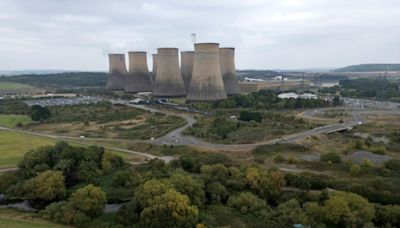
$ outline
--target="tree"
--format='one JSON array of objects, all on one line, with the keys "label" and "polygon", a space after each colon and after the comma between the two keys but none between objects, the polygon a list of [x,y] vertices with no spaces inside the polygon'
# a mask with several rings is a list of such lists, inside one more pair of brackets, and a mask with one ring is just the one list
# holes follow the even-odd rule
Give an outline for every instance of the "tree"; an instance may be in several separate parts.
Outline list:
[{"label": "tree", "polygon": [[74,193],[70,199],[70,201],[73,207],[87,215],[92,218],[102,214],[105,205],[107,201],[106,199],[106,195],[102,190],[102,189],[91,184],[79,189]]},{"label": "tree", "polygon": [[154,200],[144,208],[140,215],[140,224],[144,227],[194,227],[197,222],[198,210],[195,206],[191,206],[188,197],[178,192],[173,189],[168,189],[166,192],[156,197],[156,200]]},{"label": "tree", "polygon": [[375,210],[373,206],[368,201],[368,200],[356,194],[347,192],[336,192],[325,201],[323,208],[324,216],[326,221],[332,224],[343,227],[361,227],[366,224],[370,222],[374,217]]},{"label": "tree", "polygon": [[329,153],[325,153],[321,154],[320,159],[323,162],[329,162],[337,164],[337,163],[341,163],[341,158],[337,153],[333,152],[327,152]]},{"label": "tree", "polygon": [[285,183],[283,174],[279,171],[273,171],[273,176],[269,173],[263,170],[253,167],[246,170],[246,174],[245,178],[246,182],[252,190],[256,192],[260,197],[268,201],[276,198],[280,194],[281,190]]},{"label": "tree", "polygon": [[266,208],[266,202],[255,195],[249,192],[241,192],[241,193],[231,196],[227,202],[228,206],[235,208],[241,212],[243,214],[257,214],[262,210]]},{"label": "tree", "polygon": [[170,177],[170,181],[176,190],[181,193],[186,195],[190,197],[190,202],[194,204],[199,207],[203,207],[205,202],[205,200],[204,183],[200,180],[195,180],[190,174],[186,173],[175,173]]},{"label": "tree", "polygon": [[27,193],[27,196],[32,199],[37,199],[50,201],[56,199],[61,199],[65,196],[66,192],[65,183],[64,184],[65,179],[61,171],[51,171],[49,170],[41,173],[37,176],[28,180],[25,184],[24,188]]},{"label": "tree", "polygon": [[217,204],[226,202],[229,196],[229,192],[226,190],[225,186],[220,183],[221,182],[215,181],[217,182],[213,182],[206,185],[206,197],[208,202],[212,204]]},{"label": "tree", "polygon": [[266,218],[264,218],[267,227],[283,227],[293,227],[294,224],[303,224],[307,223],[307,217],[304,211],[300,206],[299,202],[295,199],[292,199],[288,201],[280,204],[279,203],[278,207],[273,210],[267,214]]},{"label": "tree", "polygon": [[400,227],[400,205],[381,205],[377,204],[375,207],[375,215],[374,224],[380,227]]},{"label": "tree", "polygon": [[50,110],[46,107],[43,107],[39,105],[35,105],[31,107],[31,111],[30,115],[31,119],[35,121],[39,121],[47,119],[51,116]]},{"label": "tree", "polygon": [[18,167],[23,176],[27,178],[35,176],[39,173],[47,170],[51,168],[49,164],[51,164],[51,156],[50,156],[52,149],[53,148],[49,146],[47,147],[42,147],[35,150],[32,150],[26,153],[23,158],[18,165]]},{"label": "tree", "polygon": [[165,193],[171,188],[172,188],[168,182],[163,180],[159,180],[153,179],[146,182],[142,185],[137,188],[135,192],[135,199],[140,205],[143,208],[153,204],[153,201],[158,201],[157,197]]},{"label": "tree", "polygon": [[117,222],[126,226],[130,226],[134,224],[139,222],[141,209],[139,204],[134,200],[131,201],[123,204],[122,204],[121,208],[118,211],[116,217]]}]

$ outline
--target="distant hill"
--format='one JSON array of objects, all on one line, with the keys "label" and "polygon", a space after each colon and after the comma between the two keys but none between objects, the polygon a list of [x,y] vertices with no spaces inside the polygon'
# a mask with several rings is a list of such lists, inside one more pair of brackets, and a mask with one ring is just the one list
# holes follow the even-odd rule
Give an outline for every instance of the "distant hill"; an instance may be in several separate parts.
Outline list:
[{"label": "distant hill", "polygon": [[9,82],[26,84],[41,88],[68,88],[101,87],[105,87],[106,83],[107,74],[102,72],[70,72],[68,73],[46,74],[37,74],[19,75],[10,77],[6,76],[0,76],[0,82]]},{"label": "distant hill", "polygon": [[340,68],[333,71],[335,72],[368,72],[387,71],[400,71],[400,64],[362,64],[358,65],[353,65],[342,68]]}]

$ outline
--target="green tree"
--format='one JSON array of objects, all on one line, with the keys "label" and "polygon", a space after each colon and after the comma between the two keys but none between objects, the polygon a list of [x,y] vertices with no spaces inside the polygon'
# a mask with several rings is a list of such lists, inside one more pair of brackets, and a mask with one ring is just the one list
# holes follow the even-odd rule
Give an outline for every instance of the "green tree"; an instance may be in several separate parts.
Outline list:
[{"label": "green tree", "polygon": [[163,180],[159,180],[153,179],[148,181],[147,181],[142,185],[138,187],[135,191],[135,199],[143,208],[148,206],[154,203],[153,201],[158,201],[157,197],[165,193],[170,189],[172,188],[170,184],[167,181]]},{"label": "green tree", "polygon": [[267,214],[266,218],[264,218],[266,225],[266,227],[281,228],[289,227],[293,227],[294,224],[306,224],[307,222],[307,218],[306,214],[296,199],[293,199],[286,202],[279,204],[278,207],[273,210],[269,213]]},{"label": "green tree", "polygon": [[243,214],[256,214],[260,213],[260,211],[266,208],[266,202],[255,195],[249,192],[241,192],[240,194],[234,195],[230,197],[227,203],[229,207],[235,208],[241,212]]},{"label": "green tree", "polygon": [[361,227],[366,224],[370,222],[374,217],[375,211],[373,205],[368,202],[368,200],[356,194],[347,192],[336,192],[328,198],[325,202],[323,208],[324,216],[327,222],[338,226],[345,227]]},{"label": "green tree", "polygon": [[157,196],[155,200],[154,200],[144,208],[140,215],[140,224],[144,227],[194,227],[197,222],[198,210],[195,206],[191,206],[190,202],[188,197],[178,192],[173,189],[169,189],[164,193]]},{"label": "green tree", "polygon": [[246,182],[252,190],[256,192],[260,197],[268,201],[273,200],[280,194],[282,188],[285,184],[284,175],[279,171],[273,171],[272,174],[254,167],[253,167],[246,170],[246,174],[245,178]]},{"label": "green tree", "polygon": [[82,212],[92,218],[102,214],[104,208],[107,201],[106,199],[106,195],[102,190],[101,188],[93,186],[92,184],[91,184],[79,189],[74,193],[70,199],[71,205],[78,210]]},{"label": "green tree", "polygon": [[27,193],[26,195],[32,199],[49,200],[48,201],[56,199],[61,199],[65,196],[66,192],[65,183],[64,184],[65,179],[60,171],[51,171],[49,170],[41,173],[37,176],[28,180],[25,184],[24,188]]},{"label": "green tree", "polygon": [[203,207],[205,202],[205,199],[204,184],[202,180],[195,180],[190,174],[186,173],[175,173],[170,177],[170,181],[176,190],[181,193],[186,195],[190,197],[190,202],[194,204],[199,207]]},{"label": "green tree", "polygon": [[50,111],[47,107],[43,107],[39,105],[35,105],[31,107],[31,111],[30,115],[31,119],[35,121],[39,121],[48,119],[51,115]]},{"label": "green tree", "polygon": [[375,207],[375,217],[374,221],[375,225],[379,226],[380,227],[400,227],[400,205],[381,205],[377,204]]},{"label": "green tree", "polygon": [[134,224],[139,222],[141,210],[140,205],[134,200],[130,201],[130,202],[122,204],[121,208],[118,211],[116,217],[117,222],[126,226],[130,226]]}]

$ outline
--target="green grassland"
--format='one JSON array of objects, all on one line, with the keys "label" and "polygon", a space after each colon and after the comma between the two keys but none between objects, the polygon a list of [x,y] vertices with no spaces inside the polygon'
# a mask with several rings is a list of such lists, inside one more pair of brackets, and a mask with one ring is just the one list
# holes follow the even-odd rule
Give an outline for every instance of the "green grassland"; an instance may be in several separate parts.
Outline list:
[{"label": "green grassland", "polygon": [[232,113],[226,113],[217,117],[203,117],[191,127],[185,130],[184,134],[192,135],[211,142],[227,144],[234,143],[239,144],[254,143],[268,140],[303,131],[317,126],[316,124],[308,122],[291,114],[275,112],[262,113],[262,122],[250,121],[243,121],[229,118]]},{"label": "green grassland", "polygon": [[0,114],[0,126],[11,128],[15,127],[20,124],[21,125],[26,125],[33,122],[32,121],[31,118],[27,115],[12,115]]},{"label": "green grassland", "polygon": [[0,131],[0,167],[11,167],[15,166],[26,152],[33,149],[44,146],[50,145],[54,145],[55,141],[51,139],[47,139],[42,137],[29,135],[20,133],[3,131]]},{"label": "green grassland", "polygon": [[[32,149],[35,149],[44,146],[54,145],[56,142],[56,140],[38,136],[34,136],[26,134],[14,132],[4,131],[0,131],[0,168],[15,167],[18,163],[25,153]],[[125,161],[130,162],[135,162],[140,160],[137,155],[111,150],[106,150],[116,154],[124,158]],[[97,145],[102,146],[98,143],[93,143],[93,145]],[[79,145],[77,144],[71,143],[71,145]],[[116,144],[115,147],[119,147]]]},{"label": "green grassland", "polygon": [[8,82],[0,82],[0,91],[4,91],[21,90],[30,90],[36,88],[30,85],[20,83]]},{"label": "green grassland", "polygon": [[55,228],[60,227],[68,227],[61,225],[52,223],[42,219],[38,218],[36,214],[27,212],[20,212],[15,210],[7,209],[0,209],[0,228],[45,228],[49,227]]}]

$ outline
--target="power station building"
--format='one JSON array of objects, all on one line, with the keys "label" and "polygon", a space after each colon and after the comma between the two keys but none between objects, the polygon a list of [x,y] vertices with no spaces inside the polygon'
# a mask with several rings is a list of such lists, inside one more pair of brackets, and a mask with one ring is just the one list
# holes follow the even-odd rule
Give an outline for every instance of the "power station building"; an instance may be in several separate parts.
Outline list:
[{"label": "power station building", "polygon": [[129,59],[129,71],[126,70],[125,58],[124,54],[109,54],[109,76],[107,80],[106,88],[110,90],[123,90],[134,93],[143,92],[151,92],[154,97],[185,97],[189,101],[213,101],[226,99],[228,95],[233,95],[241,93],[236,75],[235,62],[235,48],[219,48],[219,43],[196,43],[194,46],[195,51],[184,51],[180,53],[181,61],[179,67],[179,53],[177,48],[157,48],[157,54],[152,54],[153,66],[151,74],[148,69],[147,58],[146,52],[133,51],[128,53]]},{"label": "power station building", "polygon": [[234,53],[235,49],[233,48],[220,48],[219,51],[220,56],[220,60],[221,72],[224,84],[225,92],[229,95],[236,95],[241,93],[238,83],[236,73],[236,71]]},{"label": "power station building", "polygon": [[147,59],[146,52],[128,52],[129,60],[129,71],[127,77],[125,88],[125,92],[135,92],[133,93],[142,92],[152,92],[152,83],[150,74],[148,70]]},{"label": "power station building", "polygon": [[190,84],[190,82],[192,77],[194,58],[194,51],[183,51],[185,52],[181,52],[181,71],[183,80],[185,85],[186,91],[188,91]]},{"label": "power station building", "polygon": [[157,59],[156,75],[155,80],[153,87],[153,96],[160,97],[184,97],[186,94],[186,90],[184,84],[179,66],[178,48],[158,48]]},{"label": "power station building", "polygon": [[109,54],[109,75],[107,79],[106,89],[111,90],[123,90],[125,89],[126,79],[127,69],[126,71],[125,55],[123,54]]},{"label": "power station building", "polygon": [[157,54],[153,54],[152,57],[153,62],[152,71],[151,78],[152,76],[152,80],[153,84],[155,81],[157,70]]},{"label": "power station building", "polygon": [[187,96],[187,100],[192,101],[212,101],[226,99],[227,95],[225,91],[221,72],[219,50],[219,43],[196,43],[195,46],[195,50],[193,68],[192,76],[189,87]]}]

